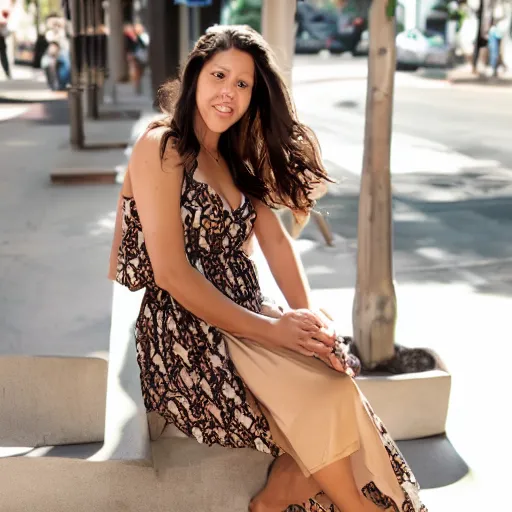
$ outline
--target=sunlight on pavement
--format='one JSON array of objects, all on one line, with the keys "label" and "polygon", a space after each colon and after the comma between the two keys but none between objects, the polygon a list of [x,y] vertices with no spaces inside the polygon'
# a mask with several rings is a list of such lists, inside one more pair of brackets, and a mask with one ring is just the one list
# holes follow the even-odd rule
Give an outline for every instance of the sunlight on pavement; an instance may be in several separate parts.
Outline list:
[{"label": "sunlight on pavement", "polygon": [[116,210],[109,212],[106,216],[102,217],[95,222],[94,227],[90,228],[90,234],[94,236],[99,236],[105,234],[109,234],[113,233],[115,227],[116,215]]},{"label": "sunlight on pavement", "polygon": [[15,118],[25,113],[29,110],[30,106],[24,105],[8,105],[10,104],[4,105],[0,104],[0,122]]}]

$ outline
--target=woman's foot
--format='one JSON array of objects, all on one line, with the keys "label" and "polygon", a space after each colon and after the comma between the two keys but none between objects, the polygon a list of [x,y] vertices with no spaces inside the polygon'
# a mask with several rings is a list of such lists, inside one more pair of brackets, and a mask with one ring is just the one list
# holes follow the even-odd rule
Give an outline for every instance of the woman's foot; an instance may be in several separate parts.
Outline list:
[{"label": "woman's foot", "polygon": [[265,488],[252,499],[249,506],[249,512],[283,512],[291,504],[301,504],[320,492],[318,484],[311,478],[306,478],[290,455],[284,454],[277,459],[274,463],[267,481]]}]

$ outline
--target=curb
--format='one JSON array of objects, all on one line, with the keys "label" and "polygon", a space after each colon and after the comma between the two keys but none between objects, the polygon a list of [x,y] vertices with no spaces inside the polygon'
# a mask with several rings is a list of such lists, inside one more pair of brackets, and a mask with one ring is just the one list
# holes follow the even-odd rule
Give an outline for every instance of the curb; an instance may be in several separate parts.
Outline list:
[{"label": "curb", "polygon": [[24,104],[43,103],[67,99],[68,96],[67,91],[31,91],[27,94],[28,91],[20,95],[19,91],[15,92],[8,91],[6,92],[0,92],[0,104]]}]

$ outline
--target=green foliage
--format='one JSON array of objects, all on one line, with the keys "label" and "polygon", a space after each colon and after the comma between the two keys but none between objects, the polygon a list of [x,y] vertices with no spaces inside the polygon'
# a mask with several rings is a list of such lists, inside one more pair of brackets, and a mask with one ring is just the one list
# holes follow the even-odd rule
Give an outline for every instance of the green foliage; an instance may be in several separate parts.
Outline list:
[{"label": "green foliage", "polygon": [[243,24],[251,26],[254,29],[261,32],[261,16],[262,0],[232,0],[228,5],[225,14],[224,12],[226,24]]},{"label": "green foliage", "polygon": [[395,16],[397,4],[397,0],[388,0],[387,6],[386,9],[386,13],[388,17],[388,18],[392,18]]},{"label": "green foliage", "polygon": [[[39,7],[40,17],[43,21],[50,13],[55,12],[61,14],[62,12],[62,4],[61,0],[39,0]],[[35,4],[37,2],[34,0],[24,0],[27,7],[31,3]]]}]

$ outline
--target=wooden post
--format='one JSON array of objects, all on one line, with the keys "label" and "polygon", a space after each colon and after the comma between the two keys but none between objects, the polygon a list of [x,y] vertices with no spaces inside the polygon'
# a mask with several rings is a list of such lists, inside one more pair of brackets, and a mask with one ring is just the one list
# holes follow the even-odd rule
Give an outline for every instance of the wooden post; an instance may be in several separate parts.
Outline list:
[{"label": "wooden post", "polygon": [[276,56],[279,67],[287,86],[291,87],[291,71],[293,62],[294,48],[295,44],[294,35],[296,4],[296,0],[263,0],[261,19],[262,35],[271,46]]},{"label": "wooden post", "polygon": [[166,0],[152,0],[148,2],[148,14],[149,32],[151,36],[149,51],[153,96],[154,98],[159,87],[167,80],[177,78],[179,73],[180,55],[180,31],[185,29],[180,27],[180,10],[183,6],[174,4],[174,2]]},{"label": "wooden post", "polygon": [[[292,84],[292,71],[295,42],[295,16],[297,5],[296,0],[263,0],[261,22],[262,34],[274,51],[282,75],[286,84],[291,90]],[[297,219],[290,211],[282,210],[281,217],[283,224],[292,238],[298,238],[309,220],[308,216]],[[312,215],[328,246],[333,245],[333,237],[326,219],[318,212],[313,212]]]},{"label": "wooden post", "polygon": [[396,0],[374,0],[370,10],[370,39],[368,79],[366,107],[365,141],[359,205],[358,228],[357,279],[353,310],[354,339],[363,363],[368,369],[394,356],[394,337],[396,318],[396,299],[393,281],[392,258],[392,204],[390,162],[394,79],[396,55],[395,34],[395,14]]}]

